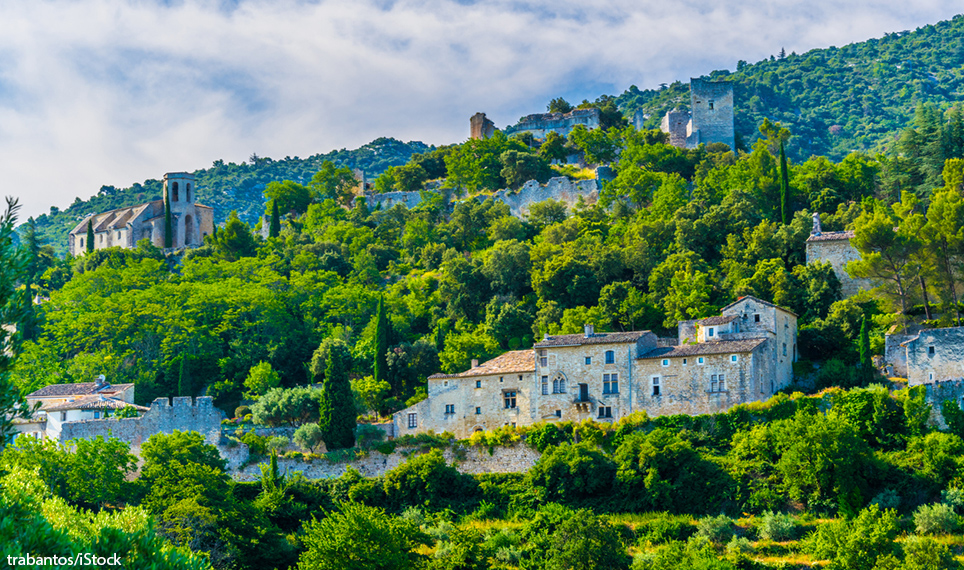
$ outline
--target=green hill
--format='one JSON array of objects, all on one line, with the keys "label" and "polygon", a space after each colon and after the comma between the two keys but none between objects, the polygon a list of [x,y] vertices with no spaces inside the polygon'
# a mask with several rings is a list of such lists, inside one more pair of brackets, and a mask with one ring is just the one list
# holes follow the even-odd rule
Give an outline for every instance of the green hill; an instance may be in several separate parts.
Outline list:
[{"label": "green hill", "polygon": [[[964,89],[964,16],[955,16],[952,20],[837,48],[815,49],[801,55],[791,54],[750,64],[740,61],[736,72],[714,71],[708,77],[734,82],[736,131],[747,145],[760,136],[757,129],[765,117],[789,127],[794,135],[788,146],[788,156],[799,161],[818,154],[838,161],[854,150],[878,152],[887,150],[911,119],[918,104],[930,102],[944,109],[962,100]],[[633,85],[616,99],[619,107],[630,118],[638,108],[649,115],[645,126],[656,129],[665,112],[677,106],[684,109],[689,107],[689,84],[677,82],[654,90],[641,90]]]},{"label": "green hill", "polygon": [[[406,164],[413,153],[424,152],[432,148],[416,140],[406,143],[391,138],[382,137],[355,150],[338,150],[305,158],[289,157],[279,160],[253,155],[249,161],[240,164],[218,160],[209,168],[195,171],[198,202],[214,207],[215,224],[224,221],[232,210],[237,210],[241,219],[253,225],[264,210],[263,189],[271,181],[289,180],[307,183],[325,161],[360,169],[370,178],[376,177],[389,167]],[[67,233],[87,215],[161,199],[161,180],[152,179],[121,189],[103,185],[98,193],[85,201],[78,197],[66,210],[51,206],[50,213],[36,217],[38,234],[61,255],[67,254]]]}]

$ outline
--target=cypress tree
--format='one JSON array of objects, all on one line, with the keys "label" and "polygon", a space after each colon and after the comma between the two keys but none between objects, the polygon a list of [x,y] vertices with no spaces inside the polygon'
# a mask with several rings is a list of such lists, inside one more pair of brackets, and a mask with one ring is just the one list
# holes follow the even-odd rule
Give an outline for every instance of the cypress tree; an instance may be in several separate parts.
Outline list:
[{"label": "cypress tree", "polygon": [[789,180],[787,160],[785,153],[784,142],[781,140],[779,157],[780,161],[780,172],[781,176],[780,187],[780,212],[782,223],[787,226],[788,222],[788,217],[787,202],[789,194]]},{"label": "cypress tree", "polygon": [[193,396],[193,390],[190,375],[190,368],[187,356],[182,356],[180,364],[178,387],[178,396]]},{"label": "cypress tree", "polygon": [[387,356],[389,341],[389,329],[390,325],[387,318],[384,305],[384,294],[379,299],[376,317],[375,344],[375,352],[373,372],[375,382],[388,381]]},{"label": "cypress tree", "polygon": [[277,203],[277,199],[272,199],[272,206],[269,230],[269,237],[277,237],[280,233],[280,216]]},{"label": "cypress tree", "polygon": [[92,223],[92,218],[88,221],[86,242],[86,249],[87,253],[92,253],[94,250],[94,235]]},{"label": "cypress tree", "polygon": [[169,190],[166,188],[164,197],[165,201],[165,207],[164,248],[173,248],[173,224],[170,203]]},{"label": "cypress tree", "polygon": [[356,425],[356,409],[348,375],[347,365],[348,349],[344,343],[337,343],[332,345],[327,358],[326,375],[319,401],[319,419],[318,424],[328,451],[353,447],[355,443],[354,432]]},{"label": "cypress tree", "polygon": [[867,384],[872,378],[872,361],[870,352],[869,333],[867,328],[866,317],[862,316],[858,345],[859,356],[860,384]]}]

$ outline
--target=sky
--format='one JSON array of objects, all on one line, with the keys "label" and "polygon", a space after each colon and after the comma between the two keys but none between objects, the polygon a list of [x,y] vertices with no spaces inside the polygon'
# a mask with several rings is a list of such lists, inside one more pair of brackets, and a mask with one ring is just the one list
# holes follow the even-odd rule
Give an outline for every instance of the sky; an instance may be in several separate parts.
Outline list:
[{"label": "sky", "polygon": [[241,163],[253,153],[278,159],[355,148],[381,136],[443,145],[467,139],[471,114],[484,111],[501,129],[529,113],[544,112],[549,99],[561,96],[574,103],[604,94],[617,95],[633,84],[645,89],[722,69],[735,70],[738,59],[753,63],[773,54],[842,45],[949,19],[962,10],[959,0],[807,0],[626,0],[580,1],[363,0],[341,1],[11,0],[0,3],[0,193],[20,198],[22,220],[94,195],[102,185],[126,186],[170,172],[207,168],[217,159]]}]

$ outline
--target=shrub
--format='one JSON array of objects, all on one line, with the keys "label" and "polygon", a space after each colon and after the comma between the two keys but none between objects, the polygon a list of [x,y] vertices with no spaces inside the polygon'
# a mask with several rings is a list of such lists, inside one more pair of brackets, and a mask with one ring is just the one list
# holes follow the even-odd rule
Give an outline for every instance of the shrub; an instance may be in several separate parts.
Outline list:
[{"label": "shrub", "polygon": [[247,415],[252,413],[250,407],[246,405],[241,405],[236,408],[234,414],[234,418],[243,418]]},{"label": "shrub", "polygon": [[871,503],[877,505],[882,509],[895,509],[899,507],[901,499],[898,493],[891,489],[886,489],[875,496]]},{"label": "shrub", "polygon": [[901,566],[902,570],[931,570],[935,569],[952,570],[959,569],[960,567],[947,545],[939,543],[934,539],[927,537],[910,536],[903,543],[905,558]]},{"label": "shrub", "polygon": [[687,516],[675,516],[663,514],[639,526],[637,530],[640,544],[647,542],[654,544],[659,544],[671,541],[684,541],[695,533],[695,528],[689,524]]},{"label": "shrub", "polygon": [[716,517],[704,517],[698,521],[696,536],[704,538],[716,544],[724,544],[734,536],[735,529],[735,525],[732,519],[725,515],[720,515]]},{"label": "shrub", "polygon": [[273,452],[278,453],[284,448],[289,445],[290,441],[287,437],[281,436],[273,436],[267,439],[266,446],[268,450]]},{"label": "shrub", "polygon": [[767,511],[764,514],[760,522],[759,531],[760,537],[764,539],[777,542],[791,540],[795,537],[796,532],[796,523],[792,515]]},{"label": "shrub", "polygon": [[267,450],[267,444],[268,438],[263,436],[258,436],[253,428],[238,439],[243,443],[248,446],[250,453],[255,456],[264,455]]},{"label": "shrub", "polygon": [[294,442],[303,448],[313,452],[316,447],[322,443],[322,433],[318,425],[313,423],[307,423],[298,428],[294,434]]},{"label": "shrub", "polygon": [[914,521],[917,532],[921,534],[946,534],[954,532],[959,527],[959,519],[952,506],[944,503],[938,503],[929,505],[921,505],[914,514]]},{"label": "shrub", "polygon": [[356,428],[355,433],[356,445],[363,449],[370,449],[374,447],[384,439],[385,433],[382,429],[370,424],[359,424]]},{"label": "shrub", "polygon": [[750,541],[745,537],[739,537],[734,534],[726,546],[727,553],[731,555],[748,554],[754,550]]},{"label": "shrub", "polygon": [[555,446],[570,440],[569,435],[552,423],[543,423],[532,428],[528,433],[526,437],[526,443],[541,453],[543,453],[550,447]]},{"label": "shrub", "polygon": [[952,487],[942,491],[942,502],[951,506],[959,513],[964,509],[964,489]]},{"label": "shrub", "polygon": [[601,498],[610,492],[616,470],[612,460],[596,448],[583,444],[563,444],[551,449],[543,455],[528,473],[528,480],[533,487],[539,489],[548,501],[576,501],[591,498]]}]

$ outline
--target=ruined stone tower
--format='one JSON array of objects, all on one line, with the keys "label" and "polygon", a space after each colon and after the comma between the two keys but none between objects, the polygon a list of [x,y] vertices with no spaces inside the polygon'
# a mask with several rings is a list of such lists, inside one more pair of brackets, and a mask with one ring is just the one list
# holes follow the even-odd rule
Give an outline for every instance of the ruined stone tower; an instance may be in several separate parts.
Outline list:
[{"label": "ruined stone tower", "polygon": [[691,91],[691,112],[675,109],[668,112],[662,119],[661,130],[670,134],[670,144],[682,148],[696,148],[699,144],[722,143],[727,144],[731,149],[735,149],[735,135],[733,109],[733,83],[723,81],[717,82],[694,78],[690,81]]},{"label": "ruined stone tower", "polygon": [[485,113],[478,112],[470,118],[470,139],[487,139],[494,135],[495,129],[495,125],[491,120],[487,119]]}]

